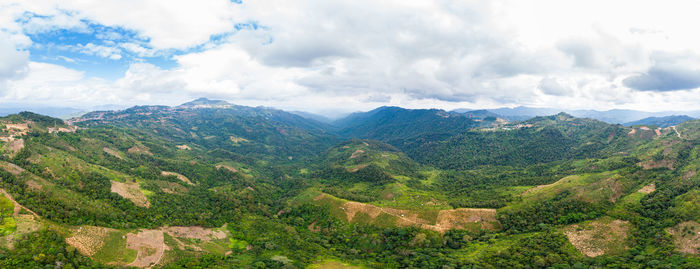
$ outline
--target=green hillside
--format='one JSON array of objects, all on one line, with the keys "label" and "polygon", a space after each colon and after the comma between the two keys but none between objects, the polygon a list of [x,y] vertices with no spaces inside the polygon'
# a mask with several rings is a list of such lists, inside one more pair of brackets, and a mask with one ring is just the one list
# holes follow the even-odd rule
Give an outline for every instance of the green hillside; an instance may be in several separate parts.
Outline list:
[{"label": "green hillside", "polygon": [[66,122],[28,112],[0,118],[0,212],[0,268],[53,268],[120,268],[125,266],[165,268],[648,268],[697,268],[700,264],[697,241],[700,218],[700,121],[687,121],[674,127],[635,126],[627,127],[562,114],[509,123],[436,110],[380,109],[338,121],[334,127],[279,110],[239,106],[220,101],[201,99],[175,107],[143,106],[120,111],[92,112]]}]

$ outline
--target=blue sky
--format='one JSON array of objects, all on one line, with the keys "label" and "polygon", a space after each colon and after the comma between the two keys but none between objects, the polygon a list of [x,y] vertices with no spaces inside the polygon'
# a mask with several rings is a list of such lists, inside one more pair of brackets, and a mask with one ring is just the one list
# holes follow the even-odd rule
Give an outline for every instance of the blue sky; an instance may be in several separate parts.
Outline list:
[{"label": "blue sky", "polygon": [[553,0],[540,0],[529,3],[513,0],[479,1],[434,1],[294,0],[240,1],[107,0],[99,1],[43,0],[0,0],[0,103],[75,106],[157,104],[174,105],[199,97],[218,98],[245,105],[261,105],[323,113],[334,113],[370,109],[384,104],[418,108],[488,108],[518,105],[578,109],[698,110],[700,95],[700,41],[694,28],[700,21],[693,11],[700,9],[700,3],[688,0],[669,3],[623,0],[614,2],[598,0],[571,3]]}]

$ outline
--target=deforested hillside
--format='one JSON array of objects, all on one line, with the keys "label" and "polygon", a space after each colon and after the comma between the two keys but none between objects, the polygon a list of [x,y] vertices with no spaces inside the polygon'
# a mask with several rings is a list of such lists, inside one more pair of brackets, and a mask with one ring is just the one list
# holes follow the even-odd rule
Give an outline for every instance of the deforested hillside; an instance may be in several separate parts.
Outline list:
[{"label": "deforested hillside", "polygon": [[642,125],[627,127],[560,114],[516,122],[493,121],[436,110],[379,109],[362,117],[352,116],[340,132],[333,127],[279,110],[238,106],[224,102],[200,99],[177,107],[143,106],[120,111],[94,112],[66,121],[27,112],[0,118],[0,206],[3,221],[0,230],[0,264],[5,267],[18,263],[32,267],[59,262],[76,268],[141,267],[172,268],[297,268],[331,266],[353,266],[375,268],[523,268],[534,265],[553,268],[643,266],[660,265],[673,268],[693,268],[700,264],[695,237],[700,215],[697,196],[700,182],[700,126],[696,120],[665,128]]}]

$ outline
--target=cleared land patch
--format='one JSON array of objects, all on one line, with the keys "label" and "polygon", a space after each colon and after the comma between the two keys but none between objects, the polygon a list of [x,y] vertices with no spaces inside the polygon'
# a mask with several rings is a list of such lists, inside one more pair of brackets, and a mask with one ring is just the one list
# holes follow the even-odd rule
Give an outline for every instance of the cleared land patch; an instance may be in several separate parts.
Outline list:
[{"label": "cleared land patch", "polygon": [[138,154],[153,155],[146,146],[133,146],[126,151],[129,153],[134,154]]},{"label": "cleared land patch", "polygon": [[183,175],[173,172],[163,171],[162,170],[161,175],[166,177],[170,176],[174,176],[181,181],[186,183],[190,185],[194,185],[188,178]]},{"label": "cleared land patch", "polygon": [[655,184],[653,183],[646,186],[645,186],[639,190],[638,191],[639,193],[643,193],[647,194],[651,193],[655,191]]},{"label": "cleared land patch", "polygon": [[123,158],[118,151],[105,147],[103,147],[103,151],[108,154],[121,160],[123,160]]},{"label": "cleared land patch", "polygon": [[398,209],[351,201],[347,201],[325,194],[321,194],[313,199],[316,203],[325,204],[329,204],[333,213],[342,217],[346,218],[348,222],[368,223],[383,226],[393,226],[406,227],[413,226],[425,229],[441,232],[445,232],[451,229],[465,229],[474,231],[483,230],[496,230],[500,229],[500,224],[496,218],[496,209],[481,209],[463,208],[443,210],[428,210],[425,212],[413,210]]},{"label": "cleared land patch", "polygon": [[673,238],[674,245],[677,251],[684,253],[698,255],[700,254],[700,223],[693,221],[688,221],[679,224],[666,230]]},{"label": "cleared land patch", "polygon": [[607,201],[615,202],[630,189],[635,187],[635,183],[614,173],[604,172],[605,173],[574,175],[565,177],[553,183],[534,187],[522,193],[523,202],[508,207],[515,208],[530,202],[543,200],[554,197],[557,194],[567,190],[573,193],[575,199],[582,201],[591,203]]},{"label": "cleared land patch", "polygon": [[236,173],[239,171],[235,168],[227,165],[221,164],[215,166],[217,167],[215,168],[219,169],[223,168],[228,170],[234,173]]},{"label": "cleared land patch", "polygon": [[626,243],[630,226],[629,222],[605,217],[600,219],[577,224],[569,225],[564,228],[564,233],[575,248],[584,255],[590,257],[594,257],[606,254],[615,254],[620,253],[627,248]]},{"label": "cleared land patch", "polygon": [[162,258],[165,248],[163,232],[159,230],[142,230],[137,233],[130,233],[126,235],[126,244],[127,248],[135,250],[138,252],[135,260],[127,265],[129,266],[142,267],[148,267],[156,265]]},{"label": "cleared land patch", "polygon": [[350,157],[350,159],[353,159],[359,156],[366,151],[359,149],[358,148],[355,152],[354,151]]},{"label": "cleared land patch", "polygon": [[111,185],[110,191],[116,193],[122,197],[131,201],[136,205],[142,207],[150,207],[150,203],[142,191],[141,191],[137,182],[126,182],[124,183],[111,180],[110,179]]},{"label": "cleared land patch", "polygon": [[1,161],[0,162],[0,168],[1,168],[14,175],[17,175],[25,171],[26,170],[12,163]]},{"label": "cleared land patch", "polygon": [[73,236],[66,238],[66,242],[70,245],[74,247],[82,254],[88,256],[93,256],[104,246],[105,240],[110,233],[116,231],[112,229],[103,227],[89,226],[82,226],[72,230]]}]

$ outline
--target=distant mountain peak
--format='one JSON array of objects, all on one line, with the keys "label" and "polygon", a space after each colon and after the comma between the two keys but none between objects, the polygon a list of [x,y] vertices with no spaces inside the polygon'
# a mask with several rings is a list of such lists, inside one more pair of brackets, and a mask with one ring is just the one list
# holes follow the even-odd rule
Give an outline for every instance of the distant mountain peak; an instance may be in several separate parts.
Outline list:
[{"label": "distant mountain peak", "polygon": [[230,103],[226,101],[222,100],[213,100],[203,97],[182,104],[178,107],[200,108],[226,108],[234,106]]},{"label": "distant mountain peak", "polygon": [[559,113],[555,115],[557,119],[563,120],[564,119],[565,119],[576,118],[570,114],[569,114],[565,112],[559,112]]}]

